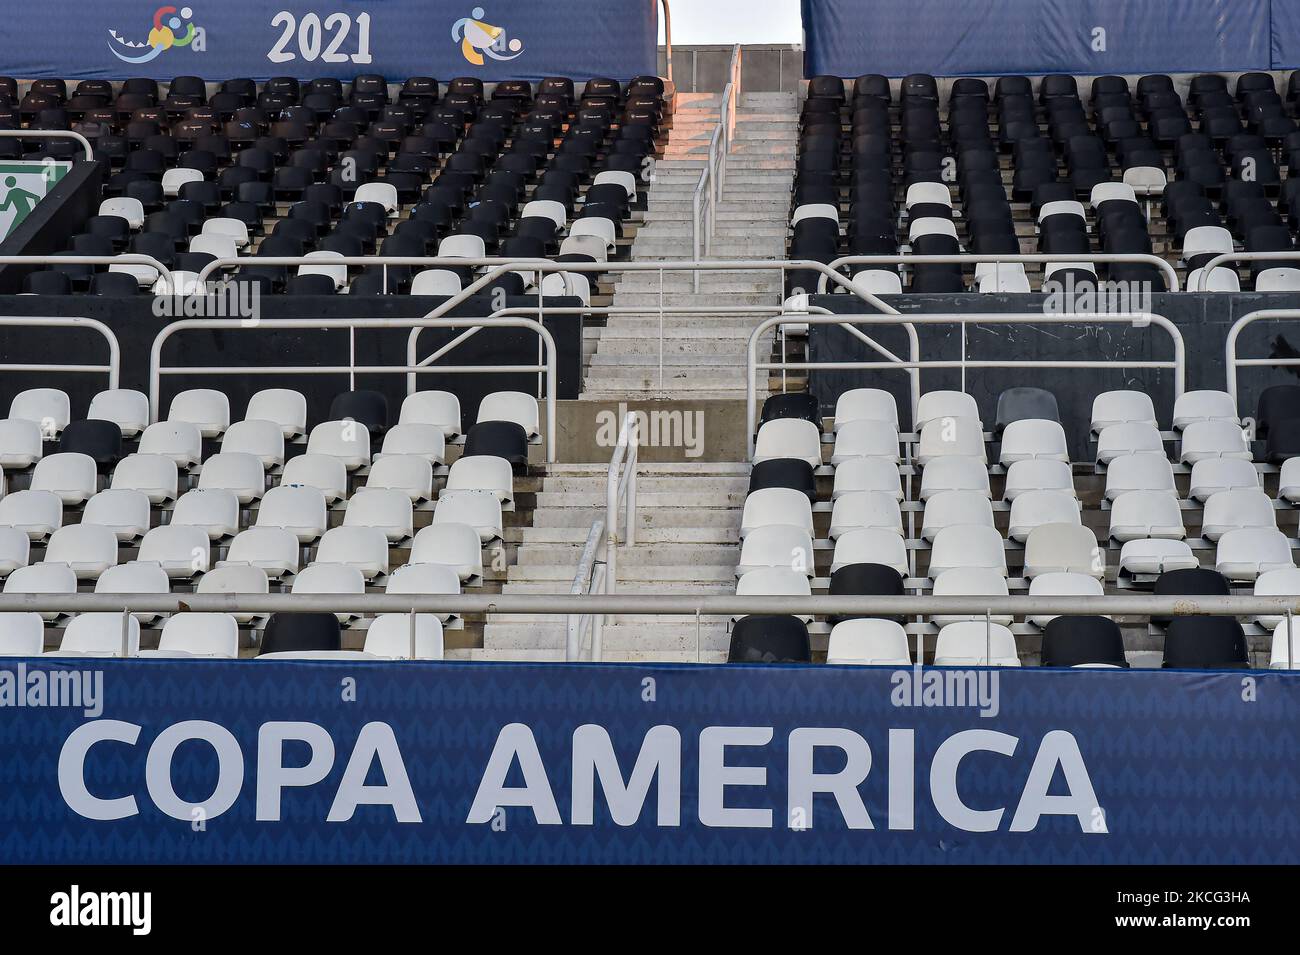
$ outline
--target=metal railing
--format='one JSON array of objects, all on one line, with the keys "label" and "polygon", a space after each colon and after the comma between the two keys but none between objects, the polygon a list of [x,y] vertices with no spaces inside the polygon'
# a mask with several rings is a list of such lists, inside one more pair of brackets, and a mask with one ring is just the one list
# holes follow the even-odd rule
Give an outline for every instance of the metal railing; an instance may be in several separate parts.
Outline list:
[{"label": "metal railing", "polygon": [[12,130],[0,130],[0,138],[35,139],[69,139],[77,142],[83,147],[86,161],[93,161],[94,157],[92,143],[81,133],[69,130],[38,130],[30,129]]},{"label": "metal railing", "polygon": [[[698,260],[707,256],[714,231],[718,205],[721,201],[725,181],[727,157],[730,151],[735,123],[735,111],[741,83],[741,47],[738,43],[733,48],[729,71],[729,80],[720,97],[720,119],[711,136],[704,166],[701,171],[692,199],[692,239],[693,257]],[[697,294],[700,290],[700,276],[697,270],[693,275],[693,289]]]},{"label": "metal railing", "polygon": [[[599,518],[591,526],[570,591],[571,595],[577,596],[604,592],[607,578],[607,566],[598,557],[605,535],[605,522]],[[591,660],[599,660],[601,653],[604,614],[584,613],[569,613],[566,618],[566,662],[580,661],[589,635],[591,648]]]},{"label": "metal railing", "polygon": [[1189,287],[1188,291],[1204,292],[1208,278],[1214,269],[1226,263],[1233,262],[1292,262],[1300,266],[1300,252],[1234,252],[1221,253],[1209,260],[1201,269],[1197,279],[1197,287],[1193,289]]},{"label": "metal railing", "polygon": [[[864,360],[787,363],[759,362],[757,352],[759,338],[770,328],[788,324],[897,325],[905,321],[898,316],[878,315],[837,315],[833,317],[796,313],[767,319],[756,327],[749,339],[747,356],[746,406],[749,454],[753,455],[757,420],[757,373],[761,370],[847,370],[890,369],[897,370],[962,369],[1002,368],[1082,369],[1123,367],[1124,368],[1173,369],[1175,398],[1185,390],[1185,345],[1177,326],[1165,317],[1150,313],[1108,313],[1079,315],[1086,323],[1124,324],[1139,328],[1155,325],[1168,333],[1174,344],[1174,358],[1168,361],[1114,359],[1110,360],[1058,360],[1034,359],[974,360],[965,357],[965,338],[963,334],[963,357],[955,360],[920,360],[918,346],[914,339],[909,360],[868,361]],[[1042,316],[1021,314],[914,314],[906,317],[905,322],[922,325],[945,324],[967,325],[996,324],[1042,325],[1046,322],[1072,323],[1072,319],[1046,319]],[[914,421],[918,405],[914,398],[911,411]]]},{"label": "metal railing", "polygon": [[99,365],[72,363],[42,363],[0,362],[0,372],[58,372],[104,374],[108,375],[108,386],[110,390],[119,388],[120,375],[120,347],[117,337],[107,325],[97,320],[81,317],[47,316],[0,316],[0,328],[13,327],[53,328],[58,327],[81,328],[96,332],[107,341],[109,349],[108,365]]},{"label": "metal railing", "polygon": [[1235,321],[1229,330],[1225,340],[1225,367],[1227,391],[1236,407],[1239,398],[1237,368],[1242,367],[1300,367],[1300,358],[1265,358],[1255,359],[1239,358],[1237,354],[1237,343],[1240,333],[1249,325],[1260,320],[1300,320],[1300,310],[1292,309],[1263,309],[1248,313]]},{"label": "metal railing", "polygon": [[181,612],[266,614],[291,611],[350,613],[365,616],[387,613],[482,614],[571,614],[593,613],[653,616],[770,614],[885,617],[926,615],[983,616],[989,614],[1021,617],[1055,615],[1186,617],[1203,615],[1249,617],[1300,614],[1300,596],[1233,595],[1229,596],[1126,594],[1099,596],[942,596],[924,595],[878,596],[823,595],[809,596],[752,596],[729,594],[635,594],[595,593],[584,595],[472,593],[436,594],[335,593],[331,594],[207,594],[199,593],[119,594],[77,592],[73,593],[0,593],[0,612],[80,613],[93,612],[173,613]]},{"label": "metal railing", "polygon": [[132,253],[124,253],[115,255],[12,255],[0,256],[0,265],[38,265],[47,266],[70,265],[135,265],[152,267],[158,274],[162,294],[169,295],[172,291],[169,270],[157,259],[148,255]]},{"label": "metal railing", "polygon": [[[514,271],[593,273],[614,272],[625,273],[643,271],[662,272],[696,272],[711,271],[732,272],[755,271],[776,271],[782,274],[790,270],[817,271],[882,314],[901,315],[899,311],[875,295],[854,285],[849,279],[823,263],[813,260],[761,260],[757,259],[656,261],[646,260],[607,262],[560,262],[532,259],[507,260],[499,259],[443,259],[421,261],[447,266],[488,266],[487,270],[459,292],[449,297],[424,316],[434,318],[444,315],[490,285],[505,274]],[[278,260],[268,257],[237,260],[241,264],[270,263]],[[654,312],[656,308],[648,306],[640,310],[646,313]],[[293,259],[293,263],[302,263],[304,259]],[[322,260],[316,259],[310,261],[320,265]],[[365,260],[374,263],[376,259]]]},{"label": "metal railing", "polygon": [[[607,316],[624,314],[647,315],[647,309],[639,306],[557,306],[543,305],[539,307],[529,306],[514,306],[495,311],[486,317],[488,321],[501,317],[522,316],[554,317],[564,316],[579,317],[591,315]],[[697,315],[700,309],[690,306],[659,306],[650,310],[659,315],[658,342],[659,346],[657,360],[660,393],[664,393],[664,317],[670,315]],[[456,344],[490,325],[485,325],[471,330],[442,346],[434,354],[418,360],[417,342],[425,327],[413,329],[408,340],[408,364],[428,364],[435,360]],[[753,317],[779,315],[788,312],[783,306],[750,306],[709,307],[709,316],[728,316],[732,315]],[[814,314],[834,314],[827,308],[812,305],[806,310]]]},{"label": "metal railing", "polygon": [[[427,268],[468,268],[507,265],[506,271],[535,271],[543,264],[554,264],[548,259],[510,259],[498,257],[467,258],[428,256],[385,256],[381,255],[324,257],[303,255],[299,256],[250,256],[217,258],[206,264],[197,274],[196,283],[206,284],[214,272],[252,266],[290,267],[306,265],[316,267],[344,266],[385,269],[389,266]],[[505,273],[493,272],[494,278]]]},{"label": "metal railing", "polygon": [[[607,496],[605,517],[593,521],[570,592],[574,595],[591,594],[614,594],[617,589],[617,551],[620,546],[634,546],[636,533],[636,490],[639,438],[639,415],[630,411],[623,421],[607,474]],[[581,660],[586,640],[590,634],[590,661],[601,662],[604,613],[569,613],[567,620],[566,661]],[[598,559],[603,547],[604,561]]]},{"label": "metal railing", "polygon": [[[849,265],[995,264],[1054,264],[1073,265],[1079,263],[1102,264],[1111,263],[1148,264],[1160,269],[1165,278],[1166,290],[1172,292],[1179,291],[1179,282],[1176,271],[1164,258],[1148,254],[1092,253],[1075,255],[1053,254],[1029,254],[1011,255],[962,253],[953,255],[853,255],[841,257],[831,262],[829,267],[836,269]],[[823,275],[819,280],[818,293],[826,292],[826,279]]]},{"label": "metal railing", "polygon": [[[622,425],[617,445],[612,455],[607,475],[605,531],[606,576],[605,581],[605,593],[612,594],[617,592],[617,551],[620,544],[630,546],[635,544],[636,530],[636,488],[639,439],[638,416],[635,412],[629,412]],[[620,503],[624,513],[621,525],[619,519]]]},{"label": "metal railing", "polygon": [[[815,271],[883,314],[899,316],[900,312],[877,296],[855,285],[846,277],[823,263],[812,260],[736,260],[655,262],[642,260],[616,263],[618,272],[654,271],[660,274],[662,299],[662,277],[665,272],[684,271],[779,271],[783,285],[785,273],[792,269]],[[426,314],[425,318],[435,318],[446,314],[494,282],[505,273],[515,271],[598,273],[612,270],[608,263],[565,262],[560,263],[543,260],[459,260],[462,265],[490,261],[489,269],[463,289]],[[661,305],[657,307],[633,308],[632,312],[661,314],[660,337],[660,381],[662,386],[663,314],[670,310]],[[850,324],[844,323],[849,332],[886,357],[895,357]],[[919,338],[909,319],[903,318],[901,323],[909,339],[914,356],[919,348]],[[546,314],[561,314],[573,309],[545,308],[540,297],[537,313],[539,321]],[[913,376],[913,403],[919,400],[919,378]],[[806,311],[829,314],[828,310],[817,307]],[[584,307],[581,311],[595,313],[598,309]],[[414,352],[407,351],[414,365]],[[526,313],[533,314],[533,309],[529,306]],[[423,359],[418,364],[428,363],[429,359]]]},{"label": "metal railing", "polygon": [[462,318],[383,318],[260,319],[254,323],[241,319],[190,319],[174,322],[164,327],[155,338],[151,350],[149,395],[151,420],[158,421],[162,375],[287,375],[348,374],[354,382],[356,374],[414,374],[435,372],[440,374],[545,373],[546,379],[546,462],[553,463],[556,459],[557,348],[553,336],[538,322],[522,317],[498,319],[495,327],[524,328],[537,332],[544,348],[544,360],[535,365],[467,365],[463,366],[357,365],[354,360],[354,349],[350,348],[349,363],[345,365],[255,366],[164,366],[161,359],[162,347],[169,338],[182,331],[200,329],[224,329],[254,331],[269,329],[294,329],[301,332],[312,330],[349,329],[353,337],[357,329],[384,329],[425,327],[446,328],[465,328],[480,326],[484,319]]}]

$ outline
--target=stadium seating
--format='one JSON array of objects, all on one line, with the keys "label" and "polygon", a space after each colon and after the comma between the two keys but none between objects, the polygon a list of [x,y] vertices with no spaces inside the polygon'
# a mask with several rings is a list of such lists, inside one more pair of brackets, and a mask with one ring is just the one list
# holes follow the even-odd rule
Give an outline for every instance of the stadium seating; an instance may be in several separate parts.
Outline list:
[{"label": "stadium seating", "polygon": [[[802,104],[795,184],[790,219],[790,258],[830,262],[841,256],[1042,254],[1054,257],[1046,264],[855,264],[844,271],[861,289],[881,293],[1025,293],[1068,284],[1095,287],[1099,280],[1146,282],[1163,289],[1162,278],[1151,263],[1116,263],[1094,266],[1071,257],[1093,253],[1158,254],[1177,264],[1183,287],[1215,292],[1295,290],[1300,276],[1298,264],[1261,262],[1244,269],[1231,262],[1203,271],[1219,252],[1294,251],[1300,196],[1286,178],[1300,148],[1295,118],[1265,73],[1263,85],[1235,98],[1224,88],[1201,96],[1197,83],[1221,82],[1218,76],[1192,77],[1183,96],[1169,76],[1149,75],[1132,88],[1123,77],[1101,76],[1056,87],[1052,76],[1038,81],[1038,97],[1026,77],[1003,76],[993,85],[969,77],[952,83],[944,105],[934,78],[920,73],[895,86],[882,76],[867,74],[849,84],[835,77],[815,77]],[[785,294],[814,289],[816,273],[791,270]]]},{"label": "stadium seating", "polygon": [[[100,207],[67,242],[68,253],[101,254],[128,251],[152,255],[168,269],[176,287],[184,288],[214,258],[307,254],[321,261],[295,268],[249,264],[237,276],[267,291],[294,294],[377,293],[454,294],[472,279],[473,268],[440,271],[436,279],[410,267],[358,268],[330,261],[341,256],[507,255],[604,262],[624,247],[621,236],[632,210],[644,207],[641,171],[657,147],[665,117],[663,83],[654,77],[639,77],[626,84],[597,78],[580,87],[560,76],[529,83],[498,84],[489,95],[477,78],[452,79],[445,87],[424,76],[391,87],[377,77],[359,77],[348,86],[328,78],[304,82],[282,77],[259,83],[235,78],[216,84],[151,84],[139,91],[79,83],[66,99],[67,83],[23,100],[33,107],[10,115],[36,129],[70,129],[87,137],[108,171]],[[28,276],[28,291],[46,294],[147,292],[160,278],[153,267],[60,265]],[[74,158],[72,141],[18,140],[24,158]],[[510,273],[495,283],[509,294],[525,292],[525,273]],[[588,276],[561,278],[563,293],[586,294]]]},{"label": "stadium seating", "polygon": [[[1229,395],[1209,390],[1181,395],[1165,432],[1148,394],[1118,390],[1100,394],[1085,408],[1095,449],[1090,462],[1072,465],[1059,418],[1072,412],[1048,392],[1012,387],[998,399],[999,428],[986,428],[971,396],[947,391],[922,392],[915,416],[919,433],[900,429],[901,410],[887,392],[854,388],[838,396],[834,415],[821,418],[800,393],[773,395],[759,416],[750,482],[742,514],[737,593],[805,593],[793,578],[810,579],[812,594],[977,596],[1085,596],[1133,590],[1168,593],[1293,593],[1297,583],[1292,542],[1278,529],[1282,511],[1294,508],[1260,450],[1265,442],[1247,440]],[[935,661],[988,660],[999,666],[1040,659],[1045,666],[1126,667],[1126,653],[1146,639],[1106,618],[1031,614],[1021,622],[1006,614],[925,614],[897,620],[906,639],[920,638]],[[858,663],[901,659],[889,651],[897,634],[881,620],[841,630],[853,618],[812,616],[805,624],[816,646],[826,634],[827,659]],[[1175,630],[1174,665],[1245,665],[1245,649],[1233,656],[1186,623]],[[1245,631],[1263,654],[1280,618],[1251,621]],[[957,427],[927,453],[927,430],[939,423]],[[790,572],[790,548],[813,555],[805,570]],[[750,576],[759,567],[783,568],[780,577]],[[1151,621],[1163,645],[1168,619]],[[991,644],[977,647],[974,626]],[[752,641],[755,620],[742,635]]]}]

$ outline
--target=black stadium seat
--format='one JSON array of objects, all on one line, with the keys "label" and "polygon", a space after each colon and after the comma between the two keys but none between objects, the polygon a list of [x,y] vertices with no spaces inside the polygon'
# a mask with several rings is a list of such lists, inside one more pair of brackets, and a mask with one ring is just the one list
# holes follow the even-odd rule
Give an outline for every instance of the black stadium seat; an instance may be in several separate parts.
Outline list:
[{"label": "black stadium seat", "polygon": [[122,457],[122,433],[119,425],[111,421],[94,419],[69,422],[60,434],[59,447],[60,452],[77,452],[91,456],[101,473],[110,471]]},{"label": "black stadium seat", "polygon": [[470,427],[466,434],[463,456],[488,455],[503,458],[515,466],[525,466],[528,460],[528,436],[523,426],[515,422],[501,421],[482,421]]},{"label": "black stadium seat", "polygon": [[774,394],[764,402],[760,418],[760,425],[769,421],[782,418],[798,418],[807,420],[821,428],[821,416],[820,405],[815,396],[805,393]]},{"label": "black stadium seat", "polygon": [[764,488],[777,487],[790,488],[804,493],[814,503],[817,497],[816,483],[812,466],[807,461],[791,458],[773,458],[755,464],[751,472],[749,486],[749,494]]},{"label": "black stadium seat", "polygon": [[[829,594],[835,596],[905,596],[904,579],[894,568],[874,563],[855,563],[841,567],[832,573],[830,579]],[[834,615],[828,618],[833,625],[843,620],[857,619],[858,615]],[[902,621],[902,616],[884,618]]]},{"label": "black stadium seat", "polygon": [[1124,652],[1123,635],[1118,625],[1108,617],[1092,616],[1057,616],[1049,621],[1043,636],[1041,662],[1043,666],[1058,667],[1094,666],[1129,667]]},{"label": "black stadium seat", "polygon": [[302,612],[280,612],[270,615],[263,632],[259,654],[286,652],[321,651],[340,650],[342,643],[340,624],[336,615],[332,613]]},{"label": "black stadium seat", "polygon": [[810,641],[806,625],[798,617],[778,615],[749,615],[738,620],[733,627],[727,661],[731,663],[807,663],[811,661]]},{"label": "black stadium seat", "polygon": [[1190,616],[1176,618],[1169,625],[1165,633],[1164,667],[1194,669],[1229,669],[1248,668],[1249,662],[1245,638],[1240,622],[1230,617]]}]

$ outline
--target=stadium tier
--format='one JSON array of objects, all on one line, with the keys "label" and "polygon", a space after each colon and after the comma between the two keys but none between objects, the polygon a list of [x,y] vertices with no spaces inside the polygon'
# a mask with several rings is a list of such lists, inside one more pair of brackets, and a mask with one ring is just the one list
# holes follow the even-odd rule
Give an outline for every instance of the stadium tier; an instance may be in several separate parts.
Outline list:
[{"label": "stadium tier", "polygon": [[[910,364],[843,361],[843,320],[917,296],[936,321],[977,289],[1025,331],[1056,287],[1135,290],[1123,308],[1143,314],[1208,283],[1210,303],[1240,291],[1237,257],[1246,255],[1255,291],[1284,295],[1297,275],[1288,173],[1297,144],[1294,77],[1238,75],[960,79],[813,76],[799,101],[774,93],[678,94],[654,76],[629,81],[336,80],[4,81],[11,159],[68,160],[84,175],[61,211],[93,210],[64,241],[47,222],[26,243],[62,242],[38,269],[18,258],[23,292],[69,315],[96,299],[119,350],[106,391],[54,366],[8,371],[9,414],[0,427],[5,594],[48,594],[459,595],[463,584],[508,596],[590,590],[746,597],[1053,597],[1164,593],[1162,580],[1203,568],[1213,594],[1286,596],[1294,581],[1296,390],[1240,360],[1244,388],[1224,391],[1213,361],[1189,357],[1174,321],[1175,360],[1150,362],[1151,330],[1130,354],[1087,346],[1091,366],[1064,390],[1033,378],[1059,363],[1034,345],[1021,382],[994,392],[963,345],[954,388],[950,336],[895,318],[872,334],[917,333]],[[571,624],[456,608],[422,615],[399,656],[540,659],[1056,662],[1047,613],[707,614],[684,647],[682,626],[644,617]],[[439,341],[438,358],[512,309],[582,329],[549,347],[582,371],[549,399],[541,364],[494,391],[503,345],[481,351],[463,375],[412,374],[381,346],[357,372],[355,309],[330,312],[351,335],[347,391],[290,368],[241,377],[296,344],[294,299],[351,301],[351,295],[432,297],[431,326],[460,303],[466,331]],[[554,454],[554,407],[598,399],[686,401],[711,396],[716,410],[738,405],[762,402],[744,457],[662,465],[622,541],[596,525],[600,467]],[[282,652],[270,634],[316,606],[288,601],[271,612],[135,614],[126,637],[104,611],[17,611],[3,641],[10,652],[154,654],[219,644],[224,657]],[[213,388],[170,388],[163,338],[116,311],[132,300],[210,300],[214,280],[231,279],[270,321],[254,346],[196,337],[170,371],[226,359]],[[1114,665],[1167,664],[1168,622],[1124,614],[1080,643]],[[1280,665],[1290,658],[1277,612],[1232,619],[1236,640],[1199,658],[1204,666]],[[308,651],[391,656],[392,615],[335,608],[339,628],[318,628]],[[56,332],[21,318],[24,296],[7,298],[16,353]],[[597,587],[590,550],[627,549],[619,569]],[[74,131],[90,141],[88,161],[78,140],[24,138],[23,130]],[[1113,388],[1111,371],[1146,376],[1142,387]],[[624,453],[623,485],[649,468]],[[1068,311],[1049,322],[1088,323]]]},{"label": "stadium tier", "polygon": [[[1300,632],[1300,84],[1281,16],[1231,69],[1189,45],[1185,70],[1136,41],[1115,58],[1030,76],[1014,33],[1004,68],[948,71],[920,36],[908,75],[861,45],[858,4],[806,0],[808,78],[761,80],[764,51],[738,47],[654,70],[652,3],[585,3],[544,25],[535,9],[494,27],[492,10],[459,7],[426,62],[410,46],[430,34],[417,0],[392,0],[349,61],[310,56],[313,15],[300,13],[299,58],[246,58],[227,10],[211,12],[232,52],[204,54],[204,10],[160,8],[147,45],[114,38],[118,70],[35,52],[1,60],[0,173],[0,790],[0,861],[81,863],[454,862],[1298,862],[1296,730]],[[1237,56],[1232,24],[1215,20],[1215,56]],[[33,703],[32,677],[76,701]],[[1253,24],[1275,3],[1243,0]]]}]

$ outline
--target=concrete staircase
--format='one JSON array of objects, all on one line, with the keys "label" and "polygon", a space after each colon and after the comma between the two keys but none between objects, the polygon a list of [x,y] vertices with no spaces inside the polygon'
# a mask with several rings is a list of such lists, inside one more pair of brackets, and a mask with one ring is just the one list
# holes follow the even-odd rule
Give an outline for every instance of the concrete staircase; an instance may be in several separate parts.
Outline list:
[{"label": "concrete staircase", "polygon": [[[747,487],[747,464],[642,464],[638,470],[637,538],[635,545],[619,548],[618,559],[619,594],[723,594],[733,592],[741,511]],[[537,497],[533,526],[523,530],[517,563],[510,567],[501,593],[563,594],[569,591],[592,521],[605,516],[606,470],[605,465],[560,465],[551,468]],[[610,616],[602,632],[605,662],[723,662],[728,646],[727,620],[703,615],[698,622],[693,615],[651,618]],[[483,649],[448,651],[451,658],[482,660],[564,660],[567,624],[561,617],[514,615],[490,615],[483,631]]]},{"label": "concrete staircase", "polygon": [[[745,385],[744,366],[749,335],[761,318],[754,315],[720,315],[709,308],[739,305],[780,306],[782,291],[779,272],[702,273],[700,294],[694,293],[690,273],[613,272],[615,306],[635,308],[635,312],[610,316],[591,355],[582,398],[624,400],[655,398],[743,398]],[[619,548],[617,591],[622,594],[724,594],[734,592],[741,512],[748,484],[747,463],[641,464],[638,466],[637,543]],[[784,257],[797,132],[797,106],[793,94],[742,94],[723,193],[707,258],[778,259]],[[568,594],[593,520],[605,517],[607,464],[550,466],[536,499],[532,525],[523,530],[516,563],[509,568],[502,593]],[[664,158],[657,164],[644,221],[631,248],[632,260],[689,260],[692,256],[692,200],[722,105],[716,94],[679,94]],[[610,662],[724,662],[729,644],[728,620],[690,614],[676,617],[609,617],[603,631],[603,660]],[[484,625],[482,647],[449,652],[452,658],[483,660],[564,660],[567,624],[561,617],[489,614]],[[685,314],[660,314],[660,305],[690,307]]]},{"label": "concrete staircase", "polygon": [[[748,337],[760,317],[711,314],[710,306],[777,306],[781,299],[781,276],[775,272],[702,272],[697,295],[690,273],[623,272],[615,281],[612,305],[645,310],[610,316],[591,357],[583,397],[598,399],[651,398],[743,398],[745,353]],[[796,104],[793,93],[742,94],[721,199],[715,212],[714,232],[705,259],[775,259],[784,257],[797,132]],[[657,163],[644,225],[638,231],[632,250],[632,260],[690,260],[693,255],[693,199],[720,111],[718,95],[681,93],[664,159]],[[659,314],[659,307],[690,307],[690,313]]]}]

